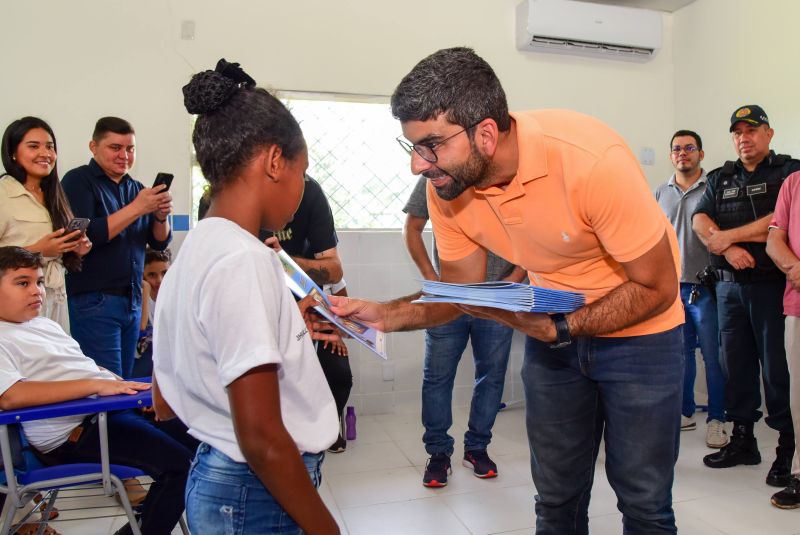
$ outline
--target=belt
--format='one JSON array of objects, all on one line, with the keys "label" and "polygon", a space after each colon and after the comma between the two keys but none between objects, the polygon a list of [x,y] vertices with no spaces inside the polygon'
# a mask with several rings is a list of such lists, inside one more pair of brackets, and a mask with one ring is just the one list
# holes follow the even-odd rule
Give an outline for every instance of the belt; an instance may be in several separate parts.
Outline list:
[{"label": "belt", "polygon": [[67,450],[79,442],[85,431],[97,424],[97,414],[90,414],[85,417],[80,424],[73,429],[65,442],[47,453],[43,453],[34,448],[32,448],[37,457],[46,465],[51,466],[59,463],[59,457],[62,452]]},{"label": "belt", "polygon": [[107,288],[99,290],[101,293],[110,295],[126,297],[130,295],[131,291],[129,287],[123,287],[121,288]]},{"label": "belt", "polygon": [[717,274],[720,281],[728,282],[745,283],[771,282],[783,280],[782,279],[772,274],[762,274],[751,271],[734,271],[723,269],[717,269]]}]

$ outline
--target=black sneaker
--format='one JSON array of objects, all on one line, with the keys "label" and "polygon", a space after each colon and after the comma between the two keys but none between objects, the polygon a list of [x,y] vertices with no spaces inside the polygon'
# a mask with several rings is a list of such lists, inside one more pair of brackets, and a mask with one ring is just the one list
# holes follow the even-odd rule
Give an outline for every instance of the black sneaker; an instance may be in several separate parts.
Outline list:
[{"label": "black sneaker", "polygon": [[473,470],[474,475],[479,478],[493,478],[498,476],[498,470],[496,465],[489,457],[486,450],[483,450],[479,450],[465,451],[464,458],[462,462],[463,466],[474,469]]},{"label": "black sneaker", "polygon": [[423,485],[427,487],[437,488],[446,486],[447,482],[448,474],[452,472],[451,467],[450,457],[442,453],[432,455],[428,461],[423,478]]},{"label": "black sneaker", "polygon": [[771,503],[778,508],[787,509],[794,509],[800,507],[800,479],[797,477],[791,477],[789,484],[785,489],[775,494],[771,498]]},{"label": "black sneaker", "polygon": [[775,487],[787,487],[792,483],[791,469],[793,450],[787,451],[783,449],[779,446],[776,451],[776,458],[771,467],[766,478],[766,484]]},{"label": "black sneaker", "polygon": [[341,453],[346,451],[347,442],[343,436],[340,433],[337,440],[329,447],[327,451],[333,453]]},{"label": "black sneaker", "polygon": [[133,531],[131,526],[130,523],[127,523],[114,533],[114,535],[133,535]]},{"label": "black sneaker", "polygon": [[756,439],[752,433],[752,428],[747,428],[743,425],[735,425],[731,438],[729,443],[718,451],[703,458],[703,461],[706,466],[713,468],[726,468],[741,465],[755,465],[761,463],[761,458]]}]

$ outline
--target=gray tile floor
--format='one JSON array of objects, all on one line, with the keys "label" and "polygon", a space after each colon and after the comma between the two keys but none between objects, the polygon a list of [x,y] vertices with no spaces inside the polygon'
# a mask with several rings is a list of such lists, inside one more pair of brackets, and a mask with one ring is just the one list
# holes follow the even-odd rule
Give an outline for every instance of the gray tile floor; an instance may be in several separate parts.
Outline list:
[{"label": "gray tile floor", "polygon": [[[420,439],[422,431],[418,413],[360,416],[358,420],[358,440],[350,443],[345,453],[327,456],[324,468],[324,480],[320,492],[345,533],[350,535],[427,534],[445,535],[534,534],[533,498],[535,490],[530,478],[527,442],[524,435],[524,410],[517,406],[499,413],[490,453],[499,466],[500,477],[490,480],[479,480],[466,468],[455,462],[449,485],[441,489],[427,489],[420,485],[426,457]],[[697,430],[683,433],[674,489],[675,509],[680,533],[686,535],[800,535],[800,509],[792,511],[779,510],[769,505],[769,498],[776,490],[764,484],[765,475],[774,457],[775,433],[761,424],[757,425],[757,433],[764,460],[761,465],[712,471],[702,465],[701,457],[711,451],[704,444],[704,426],[700,423]],[[602,456],[598,467],[590,510],[590,528],[593,535],[621,534],[621,516],[616,507],[616,500],[602,469]],[[65,535],[107,535],[120,527],[125,520],[104,518],[60,523],[54,526]],[[467,411],[457,408],[454,417],[454,436],[463,435]],[[97,505],[109,505],[110,509],[91,510],[89,515],[114,509],[114,502],[106,498],[94,498]],[[63,511],[62,518],[70,518],[73,512]]]}]

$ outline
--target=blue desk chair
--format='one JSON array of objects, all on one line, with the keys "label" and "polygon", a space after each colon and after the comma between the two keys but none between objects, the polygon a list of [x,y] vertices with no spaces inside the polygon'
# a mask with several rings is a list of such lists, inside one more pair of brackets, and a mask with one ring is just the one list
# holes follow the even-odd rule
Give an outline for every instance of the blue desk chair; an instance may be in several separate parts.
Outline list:
[{"label": "blue desk chair", "polygon": [[[147,406],[152,406],[152,395],[150,390],[131,395],[122,395],[88,398],[9,411],[0,411],[0,446],[6,483],[0,486],[0,493],[7,494],[1,517],[0,535],[8,535],[15,532],[38,509],[35,508],[16,525],[12,525],[16,510],[24,508],[39,492],[46,491],[42,516],[47,519],[52,511],[59,489],[81,484],[100,483],[106,496],[117,494],[135,535],[142,535],[137,522],[122,480],[145,475],[142,471],[131,467],[111,464],[109,460],[107,425],[107,412]],[[74,415],[91,414],[98,413],[98,419],[101,453],[101,463],[79,463],[27,469],[19,464],[19,445],[14,448],[16,455],[12,455],[12,435],[19,439],[18,425],[23,422]],[[182,517],[179,525],[185,535],[190,534]],[[46,526],[42,522],[36,535],[42,534]],[[14,457],[18,462],[15,470]]]}]

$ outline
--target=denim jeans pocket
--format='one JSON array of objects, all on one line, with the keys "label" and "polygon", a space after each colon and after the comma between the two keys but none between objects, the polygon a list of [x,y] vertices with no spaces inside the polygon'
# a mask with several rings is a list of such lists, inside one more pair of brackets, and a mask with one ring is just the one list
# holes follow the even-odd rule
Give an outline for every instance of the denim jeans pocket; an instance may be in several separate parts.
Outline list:
[{"label": "denim jeans pocket", "polygon": [[322,481],[321,468],[324,457],[324,451],[323,453],[315,454],[305,453],[301,455],[305,464],[311,480],[315,488],[319,488]]},{"label": "denim jeans pocket", "polygon": [[78,311],[86,313],[91,312],[100,308],[105,304],[106,299],[104,294],[100,292],[87,292],[70,297],[73,307]]}]

